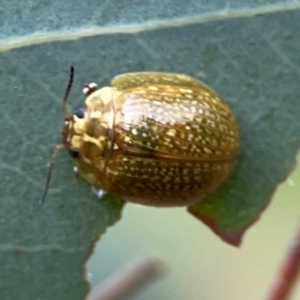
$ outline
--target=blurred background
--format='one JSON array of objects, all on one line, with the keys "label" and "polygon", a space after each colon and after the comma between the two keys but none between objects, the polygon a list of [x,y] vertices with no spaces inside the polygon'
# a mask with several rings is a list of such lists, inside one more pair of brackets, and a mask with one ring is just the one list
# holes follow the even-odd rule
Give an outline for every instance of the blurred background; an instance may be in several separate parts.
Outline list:
[{"label": "blurred background", "polygon": [[[300,170],[299,166],[277,190],[270,204],[261,216],[260,220],[252,226],[246,234],[240,248],[235,248],[224,243],[205,226],[181,208],[161,209],[146,207],[130,204],[126,205],[122,219],[103,235],[87,265],[88,277],[93,287],[113,273],[122,265],[133,259],[153,255],[163,258],[169,264],[169,271],[167,275],[138,292],[132,299],[137,300],[163,299],[216,300],[252,300],[265,299],[270,286],[300,219]],[[290,300],[300,299],[300,284],[298,284]]]}]

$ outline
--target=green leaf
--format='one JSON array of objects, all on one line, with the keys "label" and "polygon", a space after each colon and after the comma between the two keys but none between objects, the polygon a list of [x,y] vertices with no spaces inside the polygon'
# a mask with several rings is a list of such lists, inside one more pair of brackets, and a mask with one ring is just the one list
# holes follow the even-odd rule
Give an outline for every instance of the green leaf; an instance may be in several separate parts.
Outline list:
[{"label": "green leaf", "polygon": [[[189,207],[187,210],[206,224],[225,241],[236,246],[240,245],[246,229],[258,219],[262,211],[266,208],[278,184],[283,181],[295,165],[295,159],[300,143],[300,129],[299,72],[297,66],[300,60],[299,52],[296,50],[295,25],[300,12],[293,13],[282,13],[256,17],[255,20],[235,20],[234,23],[238,23],[239,31],[226,39],[222,44],[222,50],[228,59],[224,64],[227,69],[226,74],[220,74],[223,89],[228,90],[229,97],[226,98],[235,112],[241,133],[241,142],[242,146],[238,165],[236,171],[230,180],[213,196],[201,203]],[[241,34],[248,32],[241,40]]]},{"label": "green leaf", "polygon": [[61,102],[68,79],[69,66],[73,64],[76,68],[75,80],[69,103],[69,110],[82,103],[81,87],[87,82],[96,82],[100,85],[107,85],[112,77],[123,72],[151,70],[186,73],[205,81],[220,93],[235,112],[241,132],[242,146],[239,164],[234,175],[214,197],[189,209],[206,222],[225,240],[238,245],[245,229],[256,220],[267,204],[278,183],[284,179],[293,166],[300,141],[299,41],[298,34],[300,29],[299,16],[300,1],[245,1],[170,1],[95,1],[72,1],[28,2],[6,1],[1,4],[0,60],[1,90],[0,130],[1,138],[0,161],[0,187],[1,193],[0,228],[1,239],[0,246],[0,299],[83,299],[88,290],[88,285],[84,278],[84,263],[99,235],[120,218],[122,202],[110,196],[99,201],[88,185],[74,176],[72,169],[72,158],[62,150],[57,159],[48,196],[45,205],[39,206],[38,201],[43,189],[50,156],[56,144],[60,142],[60,128],[62,124]]}]

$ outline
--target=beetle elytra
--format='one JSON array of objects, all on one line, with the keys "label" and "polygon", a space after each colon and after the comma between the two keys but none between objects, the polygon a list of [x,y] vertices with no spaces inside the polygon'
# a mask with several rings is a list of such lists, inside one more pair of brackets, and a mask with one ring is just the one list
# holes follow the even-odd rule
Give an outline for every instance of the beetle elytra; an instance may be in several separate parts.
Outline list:
[{"label": "beetle elytra", "polygon": [[84,87],[85,105],[71,114],[66,111],[66,103],[73,79],[74,68],[72,66],[69,84],[63,102],[62,109],[65,119],[62,131],[63,143],[57,146],[52,156],[45,191],[40,202],[44,201],[48,188],[55,158],[58,151],[63,148],[69,149],[70,156],[74,157],[75,167],[79,175],[96,188],[118,196],[126,201],[155,206],[181,206],[190,205],[202,200],[216,191],[232,172],[236,164],[240,143],[238,128],[233,113],[216,92],[202,82],[183,74],[148,72],[129,73],[116,76],[109,87],[98,88],[96,84],[92,83]]}]

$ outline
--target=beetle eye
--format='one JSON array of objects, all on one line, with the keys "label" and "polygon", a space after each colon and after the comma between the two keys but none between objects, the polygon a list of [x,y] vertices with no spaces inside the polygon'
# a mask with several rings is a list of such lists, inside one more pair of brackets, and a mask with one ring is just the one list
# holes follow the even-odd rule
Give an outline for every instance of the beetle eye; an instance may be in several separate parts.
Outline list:
[{"label": "beetle eye", "polygon": [[75,149],[71,149],[70,148],[69,153],[73,158],[78,158],[79,156],[79,151]]},{"label": "beetle eye", "polygon": [[79,118],[84,118],[84,109],[83,108],[79,108],[74,111],[74,115],[75,115]]}]

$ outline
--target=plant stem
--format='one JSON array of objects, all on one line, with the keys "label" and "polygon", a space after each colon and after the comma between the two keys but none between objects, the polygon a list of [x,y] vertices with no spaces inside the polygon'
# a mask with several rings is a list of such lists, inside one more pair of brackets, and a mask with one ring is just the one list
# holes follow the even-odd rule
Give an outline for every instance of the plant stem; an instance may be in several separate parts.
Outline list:
[{"label": "plant stem", "polygon": [[300,222],[294,236],[293,236],[291,244],[288,249],[286,255],[271,287],[269,295],[266,299],[269,300],[287,300],[292,292],[292,289],[295,283],[299,273],[300,257]]},{"label": "plant stem", "polygon": [[138,289],[142,286],[152,281],[165,274],[166,268],[166,264],[161,260],[157,258],[153,257],[149,257],[138,261],[132,262],[122,267],[114,274],[104,281],[97,286],[91,291],[86,300],[118,300],[128,296],[132,294]]}]

